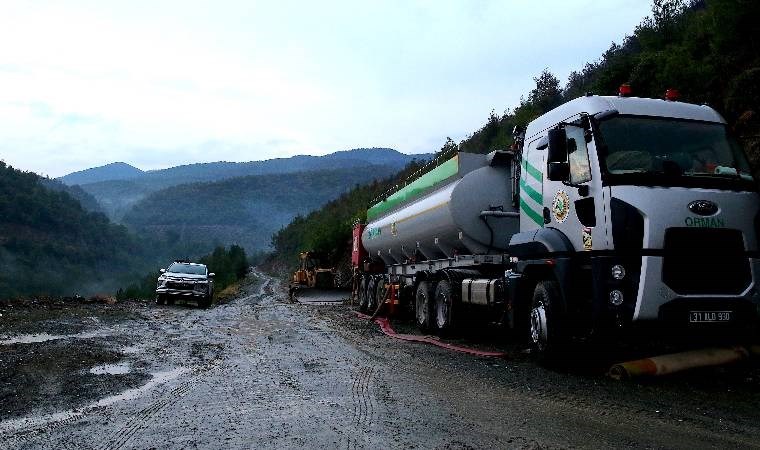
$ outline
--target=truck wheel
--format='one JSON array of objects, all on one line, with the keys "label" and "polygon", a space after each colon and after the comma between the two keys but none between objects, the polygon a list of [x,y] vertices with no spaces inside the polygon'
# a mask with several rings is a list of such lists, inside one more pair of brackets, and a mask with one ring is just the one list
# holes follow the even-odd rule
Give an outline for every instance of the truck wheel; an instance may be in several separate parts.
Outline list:
[{"label": "truck wheel", "polygon": [[376,298],[377,281],[375,277],[370,277],[367,286],[367,290],[366,294],[367,300],[367,311],[370,313],[374,313],[376,308]]},{"label": "truck wheel", "polygon": [[375,309],[380,304],[385,302],[388,289],[386,286],[386,281],[383,277],[379,277],[377,281],[375,293]]},{"label": "truck wheel", "polygon": [[445,334],[451,331],[453,327],[452,316],[452,311],[453,303],[451,286],[449,282],[444,280],[438,283],[435,290],[434,301],[435,308],[434,312],[435,324],[437,329],[440,334]]},{"label": "truck wheel", "polygon": [[359,285],[358,290],[359,310],[362,312],[367,312],[367,299],[366,295],[368,278],[366,276],[362,276]]},{"label": "truck wheel", "polygon": [[530,333],[532,344],[537,351],[542,362],[549,363],[554,362],[561,352],[562,338],[561,330],[558,325],[558,312],[556,308],[561,294],[557,281],[541,281],[536,285],[532,301],[530,319]]},{"label": "truck wheel", "polygon": [[211,296],[205,296],[207,297],[203,297],[198,303],[200,307],[205,309],[210,307],[212,303],[212,299]]},{"label": "truck wheel", "polygon": [[157,295],[155,300],[157,305],[161,305],[165,303],[165,300],[163,296],[161,295]]},{"label": "truck wheel", "polygon": [[421,281],[417,287],[415,295],[415,318],[418,328],[424,333],[428,332],[431,328],[432,322],[432,299],[430,285],[425,281]]}]

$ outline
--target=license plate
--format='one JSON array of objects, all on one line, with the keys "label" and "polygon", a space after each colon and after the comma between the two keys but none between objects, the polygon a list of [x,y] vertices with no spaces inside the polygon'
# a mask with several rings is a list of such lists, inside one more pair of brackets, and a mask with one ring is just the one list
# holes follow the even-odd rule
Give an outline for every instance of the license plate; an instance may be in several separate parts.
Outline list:
[{"label": "license plate", "polygon": [[732,311],[690,311],[689,316],[689,321],[692,323],[704,323],[723,322],[727,322],[731,320]]}]

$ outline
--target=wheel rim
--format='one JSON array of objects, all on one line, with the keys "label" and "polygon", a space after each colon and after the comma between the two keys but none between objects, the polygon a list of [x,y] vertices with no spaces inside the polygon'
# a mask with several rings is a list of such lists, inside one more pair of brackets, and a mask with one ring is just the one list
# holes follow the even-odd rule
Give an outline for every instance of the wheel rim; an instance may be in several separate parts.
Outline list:
[{"label": "wheel rim", "polygon": [[424,293],[418,293],[417,297],[416,306],[416,313],[418,325],[419,324],[423,325],[427,323],[428,310],[427,309],[428,303],[427,299],[427,295],[423,292]]},{"label": "wheel rim", "polygon": [[440,328],[445,328],[448,324],[449,306],[448,301],[448,297],[444,294],[439,294],[436,299],[436,310],[437,326]]},{"label": "wheel rim", "polygon": [[366,294],[367,290],[367,284],[365,279],[362,279],[362,280],[359,287],[359,304],[360,308],[366,308],[367,302]]},{"label": "wheel rim", "polygon": [[534,344],[542,351],[546,346],[547,338],[547,333],[546,310],[544,304],[541,302],[536,305],[531,311],[531,337]]},{"label": "wheel rim", "polygon": [[374,280],[370,280],[368,284],[367,293],[367,306],[369,310],[373,310],[376,307],[375,302],[376,288],[376,284]]},{"label": "wheel rim", "polygon": [[375,306],[376,306],[385,301],[385,295],[387,290],[385,287],[385,281],[383,280],[379,280],[377,285],[375,289]]}]

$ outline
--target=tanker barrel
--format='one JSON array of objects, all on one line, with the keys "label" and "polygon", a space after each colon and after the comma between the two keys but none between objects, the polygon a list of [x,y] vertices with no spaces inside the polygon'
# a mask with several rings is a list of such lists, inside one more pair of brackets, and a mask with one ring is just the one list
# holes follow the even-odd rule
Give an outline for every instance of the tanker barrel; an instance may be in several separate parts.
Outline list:
[{"label": "tanker barrel", "polygon": [[362,235],[362,243],[371,255],[378,255],[388,264],[391,257],[397,264],[411,257],[413,250],[428,259],[450,258],[457,254],[487,254],[505,251],[511,235],[519,231],[519,213],[512,204],[511,169],[512,154],[508,152],[495,152],[490,155],[460,153],[455,156],[370,208],[367,213],[368,223]]}]

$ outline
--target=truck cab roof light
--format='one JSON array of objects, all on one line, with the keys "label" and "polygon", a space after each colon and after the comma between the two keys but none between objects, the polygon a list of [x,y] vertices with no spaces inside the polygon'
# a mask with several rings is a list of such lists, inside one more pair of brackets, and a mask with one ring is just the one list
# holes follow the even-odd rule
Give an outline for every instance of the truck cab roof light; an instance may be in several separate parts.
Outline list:
[{"label": "truck cab roof light", "polygon": [[670,89],[667,89],[664,96],[667,101],[676,101],[678,100],[680,96],[680,92],[676,89],[668,88]]},{"label": "truck cab roof light", "polygon": [[631,85],[627,83],[620,85],[618,95],[621,97],[630,97],[632,94],[632,90]]}]

